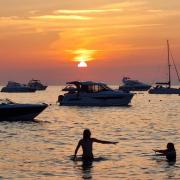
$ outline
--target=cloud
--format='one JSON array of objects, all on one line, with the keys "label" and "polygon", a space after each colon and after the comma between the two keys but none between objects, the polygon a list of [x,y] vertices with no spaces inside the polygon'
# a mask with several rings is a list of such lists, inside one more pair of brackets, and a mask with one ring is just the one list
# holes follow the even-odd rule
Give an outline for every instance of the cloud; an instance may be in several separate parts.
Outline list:
[{"label": "cloud", "polygon": [[169,16],[180,15],[180,12],[177,10],[172,10],[158,9],[146,9],[146,12],[151,14],[165,16],[163,17]]},{"label": "cloud", "polygon": [[48,20],[53,19],[57,20],[60,19],[64,19],[67,20],[65,19],[69,20],[67,19],[72,20],[90,20],[93,18],[91,17],[84,16],[72,15],[44,15],[40,16],[34,16],[30,18],[33,19],[50,19]]},{"label": "cloud", "polygon": [[74,60],[75,61],[79,61],[77,62],[84,61],[90,61],[94,59],[94,57],[93,57],[96,52],[100,50],[85,49],[76,49],[74,50],[64,50],[67,52],[75,55]]},{"label": "cloud", "polygon": [[93,17],[81,15],[79,14],[90,14],[97,15],[97,14],[118,12],[122,12],[122,9],[109,9],[105,8],[107,9],[82,9],[80,10],[72,9],[56,10],[54,11],[50,14],[37,16],[33,16],[30,18],[35,19],[52,19],[56,20],[60,19],[69,20],[90,20],[95,18]]},{"label": "cloud", "polygon": [[147,12],[154,13],[160,13],[164,12],[164,10],[158,9],[148,9]]},{"label": "cloud", "polygon": [[[16,16],[0,16],[0,20],[3,21],[16,20],[20,19],[20,17]],[[22,18],[21,17],[21,19],[22,19]]]},{"label": "cloud", "polygon": [[143,0],[136,0],[134,1],[128,0],[125,1],[116,3],[112,3],[104,6],[102,8],[116,9],[120,9],[119,8],[123,10],[135,10],[142,9],[143,6],[144,8],[147,4],[147,2]]},{"label": "cloud", "polygon": [[123,10],[121,9],[89,9],[75,10],[76,9],[69,10],[65,9],[67,10],[63,9],[65,10],[59,10],[55,11],[55,13],[66,14],[88,14],[101,13],[105,13],[109,12],[107,13],[112,12],[120,12]]}]

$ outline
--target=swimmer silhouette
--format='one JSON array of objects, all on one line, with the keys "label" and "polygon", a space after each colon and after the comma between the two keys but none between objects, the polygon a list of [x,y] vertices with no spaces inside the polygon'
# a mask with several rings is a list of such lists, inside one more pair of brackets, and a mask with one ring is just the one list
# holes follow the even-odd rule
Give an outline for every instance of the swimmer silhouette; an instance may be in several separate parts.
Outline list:
[{"label": "swimmer silhouette", "polygon": [[160,150],[154,149],[152,150],[161,154],[159,155],[166,156],[166,159],[169,161],[176,161],[176,151],[173,143],[168,143],[167,145],[167,149],[163,150]]},{"label": "swimmer silhouette", "polygon": [[104,144],[117,144],[118,142],[105,141],[96,139],[97,138],[91,138],[91,133],[89,129],[85,129],[83,133],[83,137],[79,142],[75,150],[75,151],[74,155],[73,160],[76,160],[76,156],[78,151],[81,145],[83,151],[82,160],[85,161],[93,161],[94,157],[93,154],[92,150],[93,152],[93,144],[94,142]]}]

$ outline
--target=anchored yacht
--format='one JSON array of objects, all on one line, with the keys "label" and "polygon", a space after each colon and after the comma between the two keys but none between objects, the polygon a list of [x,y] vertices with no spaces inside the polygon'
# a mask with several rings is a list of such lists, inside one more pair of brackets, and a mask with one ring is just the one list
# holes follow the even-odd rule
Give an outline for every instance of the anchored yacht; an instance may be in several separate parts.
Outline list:
[{"label": "anchored yacht", "polygon": [[104,83],[101,83],[89,81],[80,82],[82,81],[75,81],[71,82],[68,82],[66,87],[62,90],[68,92],[63,95],[58,96],[58,101],[60,105],[71,106],[126,106],[130,103],[132,98],[134,94],[132,93],[126,92],[119,90],[114,90],[109,87]]},{"label": "anchored yacht", "polygon": [[42,104],[24,104],[12,102],[11,100],[7,99],[0,99],[0,121],[27,121],[32,120],[42,112],[48,105],[44,103]]},{"label": "anchored yacht", "polygon": [[21,92],[19,93],[30,92],[35,92],[36,90],[32,88],[27,86],[27,85],[11,81],[8,81],[8,84],[4,87],[1,89],[1,92],[13,93],[17,93]]},{"label": "anchored yacht", "polygon": [[171,70],[170,57],[170,55],[173,63],[174,69],[175,67],[176,74],[178,78],[178,79],[180,83],[180,78],[177,67],[176,66],[174,59],[170,50],[169,42],[167,39],[167,48],[168,54],[167,52],[168,56],[167,60],[168,66],[168,81],[166,82],[156,82],[156,86],[150,89],[149,92],[151,94],[180,94],[180,88],[176,88],[172,87],[171,78]]},{"label": "anchored yacht", "polygon": [[141,82],[137,80],[130,79],[129,77],[124,77],[122,80],[123,84],[124,85],[120,86],[119,87],[120,90],[131,91],[146,91],[151,88],[151,85]]}]

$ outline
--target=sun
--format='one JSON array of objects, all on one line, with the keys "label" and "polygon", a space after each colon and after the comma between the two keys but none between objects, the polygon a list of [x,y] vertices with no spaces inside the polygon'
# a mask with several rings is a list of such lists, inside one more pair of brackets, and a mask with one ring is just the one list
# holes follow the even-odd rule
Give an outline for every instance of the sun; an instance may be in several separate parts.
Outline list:
[{"label": "sun", "polygon": [[78,65],[79,68],[82,68],[87,67],[87,63],[84,61],[80,61]]}]

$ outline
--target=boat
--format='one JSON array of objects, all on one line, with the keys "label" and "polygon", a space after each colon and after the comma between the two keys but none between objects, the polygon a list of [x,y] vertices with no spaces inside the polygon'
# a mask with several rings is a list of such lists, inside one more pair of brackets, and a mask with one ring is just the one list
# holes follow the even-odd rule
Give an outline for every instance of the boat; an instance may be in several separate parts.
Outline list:
[{"label": "boat", "polygon": [[1,92],[16,93],[22,92],[20,93],[24,92],[22,93],[27,92],[34,92],[37,90],[32,88],[31,88],[24,84],[19,83],[11,81],[8,81],[8,84],[4,87],[1,89]]},{"label": "boat", "polygon": [[61,91],[66,91],[68,92],[63,95],[58,96],[58,101],[60,105],[69,106],[126,106],[130,103],[132,98],[134,94],[132,93],[126,92],[119,90],[114,90],[109,87],[104,83],[99,82],[87,81],[71,81],[73,82],[69,82],[65,83],[68,85]]},{"label": "boat", "polygon": [[29,81],[28,84],[29,87],[34,89],[37,90],[46,90],[47,86],[42,84],[40,80],[37,80],[33,79]]},{"label": "boat", "polygon": [[0,121],[27,121],[32,120],[42,112],[48,105],[44,103],[42,104],[26,104],[16,103],[8,99],[0,99]]},{"label": "boat", "polygon": [[151,88],[151,85],[147,84],[143,82],[137,81],[139,80],[134,80],[128,77],[123,77],[122,82],[124,83],[122,84],[124,85],[120,86],[119,87],[120,90],[129,91],[146,91]]},{"label": "boat", "polygon": [[148,92],[151,94],[180,94],[180,88],[176,88],[172,87],[171,76],[171,71],[170,56],[171,54],[171,57],[174,67],[176,71],[177,76],[180,83],[180,76],[179,76],[177,68],[173,58],[172,54],[170,50],[169,42],[167,39],[167,48],[168,54],[167,52],[168,56],[167,60],[168,68],[168,81],[166,82],[156,82],[156,86],[151,88]]}]

